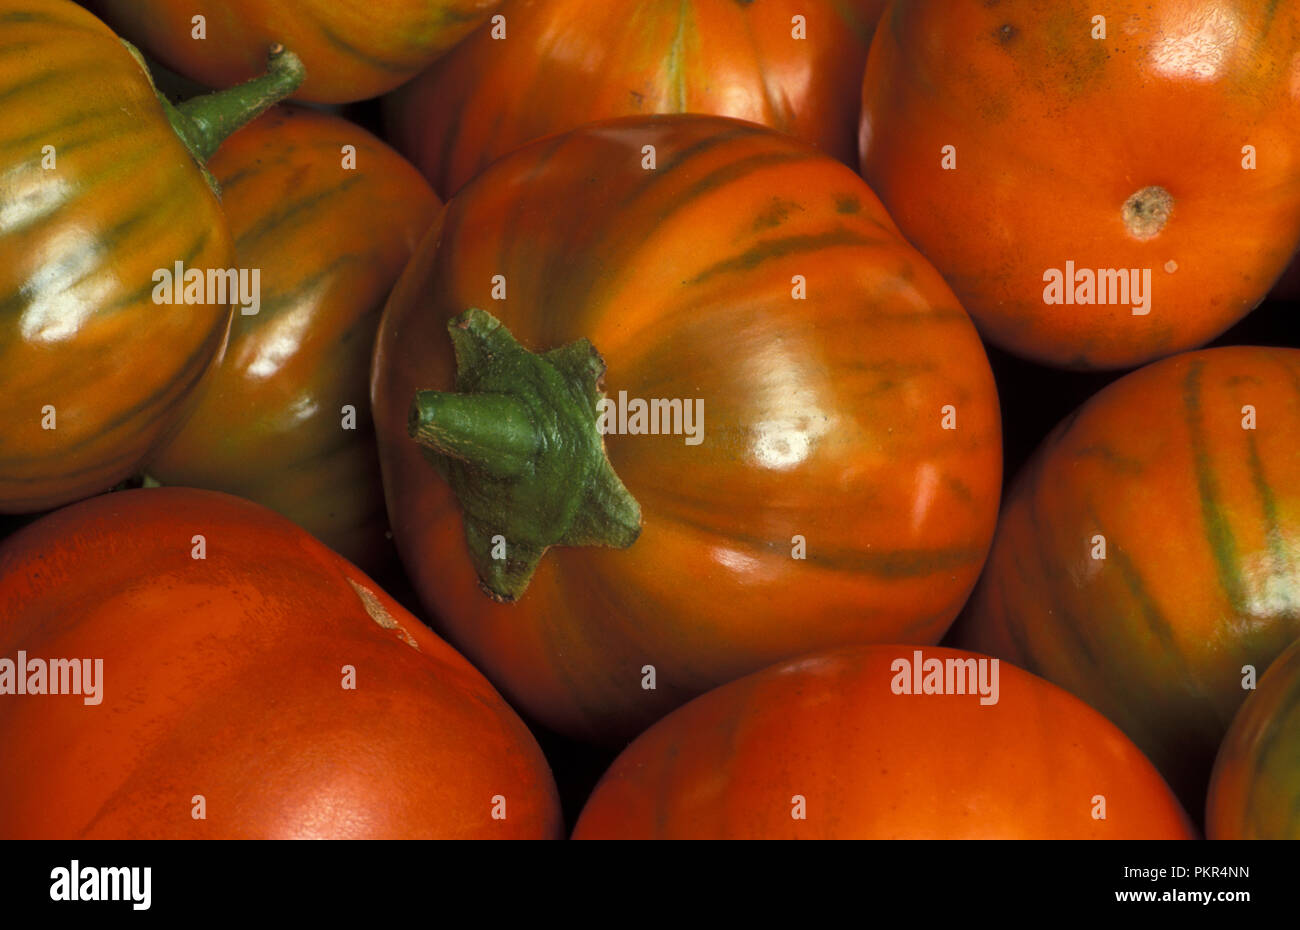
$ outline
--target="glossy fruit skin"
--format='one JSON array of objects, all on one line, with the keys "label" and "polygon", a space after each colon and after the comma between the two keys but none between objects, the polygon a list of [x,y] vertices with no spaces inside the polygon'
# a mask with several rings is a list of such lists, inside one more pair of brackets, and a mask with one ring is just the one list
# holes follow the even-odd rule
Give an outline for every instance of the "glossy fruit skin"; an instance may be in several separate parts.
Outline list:
[{"label": "glossy fruit skin", "polygon": [[[790,660],[711,691],[660,721],[631,744],[604,774],[578,820],[574,839],[1192,839],[1196,837],[1178,803],[1155,769],[1117,728],[1073,696],[1005,662],[999,665],[997,703],[981,704],[979,694],[896,694],[894,661],[915,659],[913,646],[877,645],[852,647]],[[980,660],[980,656],[949,649],[925,648],[923,658]],[[1098,794],[1105,798],[1105,819],[1094,818]],[[798,795],[803,799],[805,820],[793,817]]]},{"label": "glossy fruit skin", "polygon": [[[1009,491],[988,565],[967,611],[954,630],[953,644],[1008,659],[1072,691],[1113,720],[1144,750],[1192,810],[1199,810],[1216,749],[1247,692],[1242,689],[1243,666],[1252,664],[1260,674],[1300,633],[1300,450],[1300,350],[1229,346],[1185,354],[1145,367],[1102,390],[1051,433]],[[1247,404],[1255,409],[1255,429],[1243,429]],[[1098,535],[1105,536],[1105,559],[1094,558]]]},{"label": "glossy fruit skin", "polygon": [[[380,312],[392,286],[438,210],[438,201],[420,174],[381,141],[344,119],[286,105],[275,109],[231,137],[208,165],[221,184],[239,267],[260,269],[262,306],[255,316],[235,311],[226,355],[205,381],[195,409],[177,435],[149,461],[148,472],[164,484],[210,488],[252,499],[289,517],[371,575],[382,572],[396,554],[389,539],[369,402],[369,369]],[[355,147],[355,168],[344,168],[345,145]],[[345,404],[352,406],[355,429],[343,429]]]},{"label": "glossy fruit skin", "polygon": [[[92,7],[121,34],[177,72],[210,87],[229,87],[261,72],[269,45],[279,42],[299,54],[307,68],[307,79],[294,98],[325,103],[343,103],[375,97],[405,82],[467,34],[499,4],[500,0],[302,0],[287,3],[281,0],[89,0]],[[201,41],[193,38],[193,16],[205,15],[207,38]]]},{"label": "glossy fruit skin", "polygon": [[[702,113],[756,121],[810,142],[847,164],[856,162],[856,139],[853,128],[859,104],[858,88],[872,33],[886,0],[641,0],[510,0],[500,9],[507,22],[506,40],[493,39],[491,24],[485,25],[389,99],[390,136],[445,196],[450,196],[494,160],[528,142],[596,120],[656,113]],[[805,16],[806,39],[792,38],[794,15]]]},{"label": "glossy fruit skin", "polygon": [[[795,140],[752,124],[701,115],[612,120],[531,145],[499,161],[453,199],[393,291],[377,339],[372,395],[390,519],[404,564],[441,629],[523,709],[558,731],[586,739],[617,743],[697,693],[787,657],[849,641],[937,642],[965,600],[982,564],[995,522],[1001,472],[1000,419],[991,371],[972,325],[937,274],[902,240],[868,188],[849,169]],[[519,601],[497,604],[480,592],[467,550],[458,502],[407,433],[407,413],[417,390],[451,390],[455,371],[446,322],[468,307],[488,308],[526,348],[541,352],[587,337],[606,361],[605,396],[704,400],[703,442],[687,446],[682,435],[606,435],[605,446],[615,470],[641,507],[642,531],[630,548],[551,548]],[[958,408],[958,429],[940,428],[945,404]],[[656,146],[658,169],[641,169],[645,145]],[[507,300],[492,300],[493,276],[504,275]],[[791,299],[795,275],[806,278],[806,300]],[[655,667],[656,689],[641,688],[648,664]],[[805,559],[792,558],[797,535],[805,539]]]},{"label": "glossy fruit skin", "polygon": [[153,273],[183,259],[186,268],[228,268],[234,252],[219,202],[165,116],[145,73],[112,32],[85,10],[65,0],[0,0],[0,85],[5,117],[0,133],[0,424],[0,512],[31,512],[50,508],[105,490],[135,471],[151,447],[180,419],[189,396],[223,345],[229,323],[228,305],[155,305]]},{"label": "glossy fruit skin", "polygon": [[[109,494],[66,508],[22,530],[0,547],[0,657],[103,658],[101,704],[88,706],[81,695],[7,695],[0,702],[0,836],[56,838],[554,837],[561,828],[556,794],[546,761],[525,726],[477,671],[355,568],[285,519],[255,504],[215,492],[160,487]],[[492,820],[493,794],[506,796],[506,819]],[[196,793],[206,798],[206,820],[190,817]],[[192,558],[196,533],[206,539],[206,559]],[[355,672],[355,689],[341,686],[349,665]]]},{"label": "glossy fruit skin", "polygon": [[[1081,369],[1130,367],[1202,345],[1257,306],[1300,242],[1300,95],[1292,62],[1300,51],[1300,6],[1243,0],[1122,0],[1102,10],[1083,2],[918,0],[895,5],[879,27],[865,74],[860,146],[862,171],[906,235],[943,273],[987,339],[1011,351],[1048,364]],[[1129,305],[1046,305],[1044,275],[1071,260],[1077,269],[1151,269],[1150,313],[1136,316]],[[1121,214],[1126,200],[1148,186],[1162,186],[1174,198],[1172,213],[1160,233],[1142,241],[1129,234]],[[1105,14],[1107,39],[1092,39],[1092,16]],[[957,170],[943,170],[941,149],[955,146]],[[1243,169],[1245,145],[1255,146],[1256,168]]]},{"label": "glossy fruit skin", "polygon": [[1210,785],[1206,810],[1206,832],[1209,839],[1300,839],[1300,639],[1273,662],[1238,712],[1218,753]]}]

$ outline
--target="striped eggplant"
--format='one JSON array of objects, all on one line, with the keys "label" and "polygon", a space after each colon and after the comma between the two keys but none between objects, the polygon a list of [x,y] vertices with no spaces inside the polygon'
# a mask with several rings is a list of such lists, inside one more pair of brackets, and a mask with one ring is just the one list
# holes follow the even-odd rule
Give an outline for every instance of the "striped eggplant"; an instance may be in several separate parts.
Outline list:
[{"label": "striped eggplant", "polygon": [[851,170],[805,143],[755,124],[716,117],[674,115],[608,121],[529,145],[499,161],[455,196],[393,290],[377,340],[372,392],[389,513],[401,556],[426,606],[456,643],[526,710],[558,730],[594,740],[617,742],[695,694],[791,655],[854,641],[933,643],[943,635],[973,586],[994,530],[1001,475],[1000,414],[989,364],[968,317],[937,273],[903,240],[873,194]]},{"label": "striped eggplant", "polygon": [[1300,839],[1300,639],[1273,662],[1238,712],[1219,751],[1211,779],[1206,812],[1207,837],[1211,839]]},{"label": "striped eggplant", "polygon": [[374,97],[406,81],[467,34],[493,10],[502,0],[229,0],[88,0],[88,4],[126,37],[181,74],[210,87],[225,87],[257,74],[270,44],[280,42],[296,50],[306,66],[308,77],[296,95],[299,99],[330,103],[342,103]]},{"label": "striped eggplant", "polygon": [[985,575],[954,634],[957,645],[1009,659],[1068,689],[1110,717],[1152,758],[1192,811],[1201,811],[1213,758],[1234,714],[1248,694],[1242,684],[1265,669],[1300,633],[1300,379],[1300,350],[1228,346],[1179,355],[1143,368],[1106,387],[1057,427],[1018,477],[1008,497]]},{"label": "striped eggplant", "polygon": [[278,51],[266,76],[220,95],[196,99],[178,110],[158,98],[141,60],[92,14],[68,0],[0,0],[0,511],[21,512],[51,508],[106,489],[135,470],[153,445],[178,421],[194,388],[221,348],[229,324],[230,304],[197,287],[194,301],[159,306],[160,271],[208,272],[229,267],[234,255],[227,225],[202,165],[226,133],[291,91],[302,78],[301,64],[291,52]]},{"label": "striped eggplant", "polygon": [[227,353],[202,387],[196,407],[178,434],[152,458],[147,472],[162,483],[207,488],[244,496],[286,515],[372,575],[383,576],[396,557],[389,539],[368,397],[370,361],[379,315],[390,290],[435,214],[439,203],[420,174],[380,140],[342,118],[286,105],[274,109],[229,138],[208,166],[221,185],[239,266],[260,270],[261,304],[258,314],[235,313]]},{"label": "striped eggplant", "polygon": [[413,160],[446,197],[497,158],[529,141],[600,119],[644,114],[689,112],[729,116],[761,123],[810,141],[841,161],[857,164],[856,126],[861,77],[872,35],[886,0],[600,0],[509,0],[500,9],[505,22],[487,23],[387,101],[393,142]]}]

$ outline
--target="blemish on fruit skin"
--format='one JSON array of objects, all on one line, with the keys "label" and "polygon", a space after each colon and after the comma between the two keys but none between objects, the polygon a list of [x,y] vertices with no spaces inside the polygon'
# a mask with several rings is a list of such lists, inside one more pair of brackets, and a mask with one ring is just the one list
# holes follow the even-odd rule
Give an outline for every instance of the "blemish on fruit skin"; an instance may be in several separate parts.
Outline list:
[{"label": "blemish on fruit skin", "polygon": [[1010,99],[1005,94],[989,94],[981,99],[978,104],[978,111],[981,117],[990,123],[995,124],[1006,120],[1012,111]]},{"label": "blemish on fruit skin", "polygon": [[753,230],[759,231],[776,227],[785,222],[795,210],[803,211],[803,207],[799,203],[774,196],[769,203],[754,221]]},{"label": "blemish on fruit skin", "polygon": [[1013,25],[1008,23],[998,27],[995,31],[995,36],[1002,44],[1006,45],[1015,39],[1019,35],[1019,30]]},{"label": "blemish on fruit skin", "polygon": [[1158,186],[1148,186],[1134,193],[1122,206],[1121,213],[1124,224],[1130,235],[1141,241],[1153,238],[1163,230],[1168,222],[1174,207],[1174,199],[1165,188]]},{"label": "blemish on fruit skin", "polygon": [[419,645],[406,629],[388,611],[376,595],[367,588],[348,577],[347,580],[360,600],[366,612],[375,623],[385,629],[397,631],[399,638],[417,651],[421,651]]},{"label": "blemish on fruit skin", "polygon": [[1178,269],[1178,264],[1175,260],[1170,260],[1165,263],[1164,268],[1166,272],[1171,274],[1176,272]]}]

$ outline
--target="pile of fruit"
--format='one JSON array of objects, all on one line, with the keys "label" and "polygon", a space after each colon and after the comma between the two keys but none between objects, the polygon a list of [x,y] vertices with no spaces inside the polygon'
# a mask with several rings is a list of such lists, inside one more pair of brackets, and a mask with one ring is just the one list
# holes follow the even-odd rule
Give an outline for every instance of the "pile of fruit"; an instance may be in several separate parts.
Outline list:
[{"label": "pile of fruit", "polygon": [[1300,838],[1300,350],[1294,322],[1300,225],[1300,0],[780,0],[0,0],[0,837],[951,838]]}]

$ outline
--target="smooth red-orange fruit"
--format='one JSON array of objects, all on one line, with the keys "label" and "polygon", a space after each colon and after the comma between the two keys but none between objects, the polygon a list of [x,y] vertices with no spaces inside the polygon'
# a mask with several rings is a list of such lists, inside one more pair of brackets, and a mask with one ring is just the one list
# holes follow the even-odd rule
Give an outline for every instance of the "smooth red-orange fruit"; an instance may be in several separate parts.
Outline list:
[{"label": "smooth red-orange fruit", "polygon": [[[1257,306],[1300,242],[1300,5],[1256,0],[1117,0],[1104,6],[1082,0],[917,0],[893,5],[878,28],[865,75],[860,145],[862,172],[906,235],[941,271],[988,340],[1017,353],[1049,364],[1079,368],[1127,368],[1204,344]],[[1087,297],[1083,270],[1137,273],[1142,302],[1108,278],[1104,303],[1047,304],[1049,271],[1066,272],[1073,261],[1078,297]]]},{"label": "smooth red-orange fruit", "polygon": [[3,694],[0,698],[0,836],[8,838],[209,838],[554,837],[561,827],[557,796],[546,761],[526,727],[478,672],[355,568],[284,518],[248,501],[209,491],[163,488],[112,493],[66,508],[23,529],[0,545],[0,660],[55,660],[103,660],[97,694]]},{"label": "smooth red-orange fruit", "polygon": [[[647,730],[618,758],[595,789],[576,826],[574,839],[623,838],[981,838],[1166,839],[1195,838],[1181,807],[1155,769],[1118,729],[1074,696],[1006,662],[997,664],[997,689],[985,688],[988,704],[977,693],[901,694],[894,691],[905,660],[952,662],[989,662],[985,657],[948,649],[877,645],[812,655],[771,667],[702,696]],[[991,684],[993,666],[985,665],[985,682]]]}]

